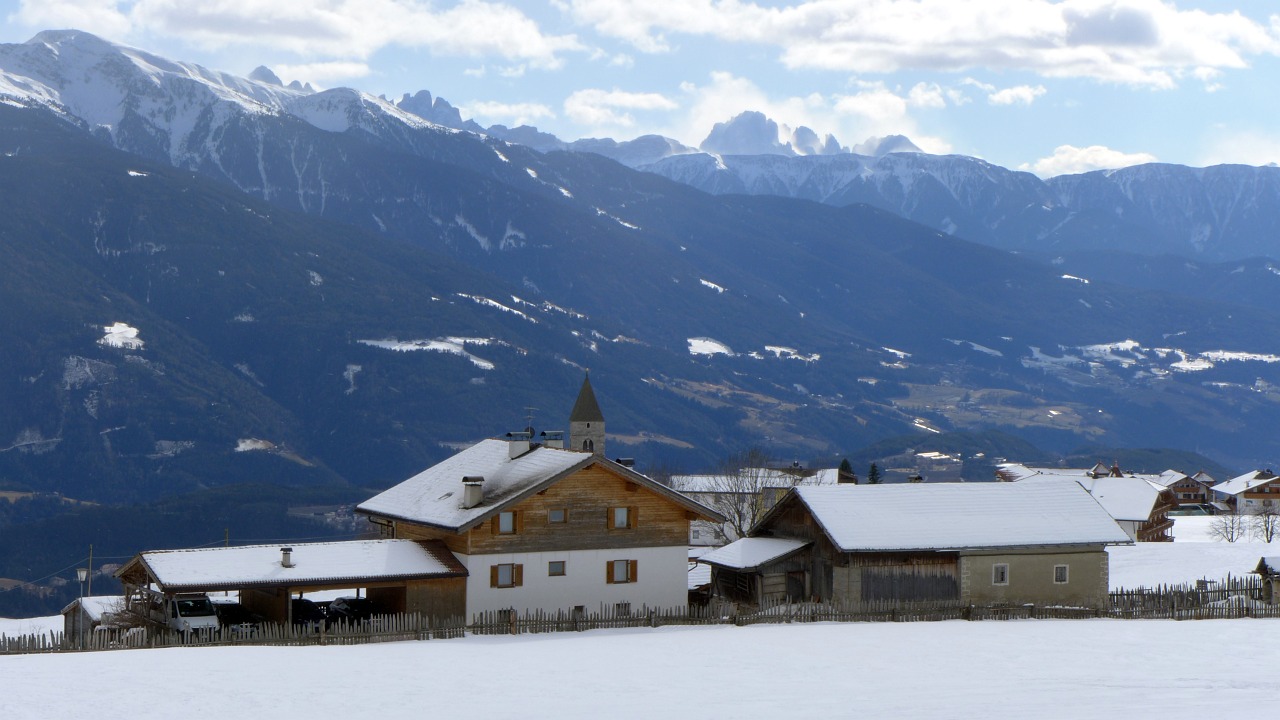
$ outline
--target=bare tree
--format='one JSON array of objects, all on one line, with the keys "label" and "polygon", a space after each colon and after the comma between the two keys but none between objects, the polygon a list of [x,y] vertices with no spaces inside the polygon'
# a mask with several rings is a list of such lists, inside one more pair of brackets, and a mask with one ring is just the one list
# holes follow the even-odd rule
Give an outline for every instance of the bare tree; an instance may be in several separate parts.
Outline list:
[{"label": "bare tree", "polygon": [[762,449],[754,447],[727,457],[709,478],[705,490],[707,494],[701,497],[705,503],[726,517],[726,522],[715,527],[715,532],[721,541],[730,542],[746,536],[751,527],[760,519],[776,499],[765,492],[767,488],[793,485],[799,482],[800,478],[768,469],[772,458]]},{"label": "bare tree", "polygon": [[1242,515],[1233,507],[1214,517],[1210,525],[1210,535],[1216,539],[1234,543],[1245,538],[1250,530],[1247,516]]},{"label": "bare tree", "polygon": [[1251,531],[1253,536],[1270,544],[1280,533],[1280,508],[1268,500],[1255,510],[1251,518]]}]

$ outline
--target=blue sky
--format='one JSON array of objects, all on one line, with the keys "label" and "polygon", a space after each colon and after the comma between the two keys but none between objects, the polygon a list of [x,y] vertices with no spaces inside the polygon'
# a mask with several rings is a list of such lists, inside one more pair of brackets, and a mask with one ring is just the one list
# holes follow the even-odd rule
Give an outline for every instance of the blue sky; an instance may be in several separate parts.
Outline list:
[{"label": "blue sky", "polygon": [[1049,175],[1156,160],[1193,165],[1280,162],[1280,5],[1270,0],[556,0],[202,0],[0,0],[0,41],[21,43],[43,28],[77,28],[164,55],[243,75],[265,64],[287,81],[298,79],[323,87],[349,86],[394,98],[424,89],[451,102],[483,125],[529,123],[568,139],[605,136],[623,139],[656,132],[696,146],[716,123],[745,110],[761,110],[780,123],[832,134],[846,147],[884,134],[903,133],[927,150],[975,155],[1001,165]]}]

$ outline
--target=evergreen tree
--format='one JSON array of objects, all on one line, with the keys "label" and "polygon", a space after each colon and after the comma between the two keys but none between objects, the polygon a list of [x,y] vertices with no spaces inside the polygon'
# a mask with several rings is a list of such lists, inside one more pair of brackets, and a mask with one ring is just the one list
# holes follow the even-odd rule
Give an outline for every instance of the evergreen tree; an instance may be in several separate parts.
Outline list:
[{"label": "evergreen tree", "polygon": [[869,484],[880,484],[882,481],[880,470],[876,464],[872,463],[868,471],[867,478]]},{"label": "evergreen tree", "polygon": [[858,477],[853,473],[852,467],[847,458],[841,460],[841,462],[838,468],[838,482],[845,483],[858,484]]}]

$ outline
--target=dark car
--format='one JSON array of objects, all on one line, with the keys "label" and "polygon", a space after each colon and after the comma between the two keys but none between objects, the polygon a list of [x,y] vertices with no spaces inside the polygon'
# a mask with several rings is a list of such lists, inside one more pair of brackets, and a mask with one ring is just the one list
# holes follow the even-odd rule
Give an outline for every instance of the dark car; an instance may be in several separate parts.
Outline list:
[{"label": "dark car", "polygon": [[249,610],[239,603],[214,603],[215,611],[221,626],[239,635],[253,635],[257,633],[260,625],[266,622],[266,618]]},{"label": "dark car", "polygon": [[364,597],[342,597],[329,602],[327,615],[329,623],[344,622],[350,624],[364,622],[376,615],[386,614],[386,610],[376,602]]},{"label": "dark car", "polygon": [[325,610],[322,606],[308,599],[302,598],[293,598],[291,602],[291,615],[293,625],[300,626],[312,630],[319,630],[324,626],[326,617]]}]

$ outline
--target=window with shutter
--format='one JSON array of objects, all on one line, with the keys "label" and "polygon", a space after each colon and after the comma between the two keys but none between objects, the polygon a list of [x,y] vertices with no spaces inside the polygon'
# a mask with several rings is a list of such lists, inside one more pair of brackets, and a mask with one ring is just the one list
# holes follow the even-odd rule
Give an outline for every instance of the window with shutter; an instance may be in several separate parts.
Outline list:
[{"label": "window with shutter", "polygon": [[522,585],[522,564],[502,564],[492,565],[490,575],[491,583],[491,587],[502,588],[518,587]]}]

